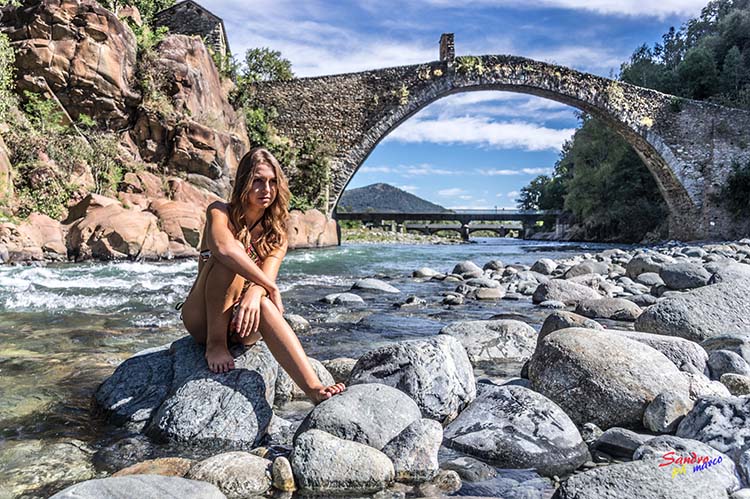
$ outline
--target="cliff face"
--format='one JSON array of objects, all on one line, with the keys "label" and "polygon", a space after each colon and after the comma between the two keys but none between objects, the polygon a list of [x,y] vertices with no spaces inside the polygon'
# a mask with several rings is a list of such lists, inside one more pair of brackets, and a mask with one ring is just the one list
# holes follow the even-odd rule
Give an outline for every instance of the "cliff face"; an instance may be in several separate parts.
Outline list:
[{"label": "cliff face", "polygon": [[[79,162],[63,167],[40,139],[30,155],[26,150],[25,165],[30,157],[35,168],[24,170],[14,169],[14,143],[2,144],[3,131],[13,127],[0,123],[0,201],[13,211],[13,184],[22,174],[27,196],[43,195],[42,185],[51,178],[63,179],[72,191],[67,212],[57,220],[36,213],[20,223],[0,223],[0,261],[135,258],[155,259],[196,255],[208,203],[226,197],[240,159],[251,147],[242,118],[229,103],[228,94],[233,84],[220,76],[210,55],[200,38],[170,34],[156,46],[145,65],[130,27],[93,0],[31,0],[18,7],[5,7],[0,18],[0,31],[8,36],[16,56],[16,86],[20,97],[27,90],[50,100],[64,126],[91,117],[100,131],[113,137],[118,170],[130,171],[101,197],[97,177],[101,165]],[[290,247],[323,245],[337,242],[335,228],[320,213],[293,217],[290,229]],[[159,102],[152,99],[141,80],[154,76],[158,81]],[[74,137],[70,142],[83,148],[85,137]]]}]

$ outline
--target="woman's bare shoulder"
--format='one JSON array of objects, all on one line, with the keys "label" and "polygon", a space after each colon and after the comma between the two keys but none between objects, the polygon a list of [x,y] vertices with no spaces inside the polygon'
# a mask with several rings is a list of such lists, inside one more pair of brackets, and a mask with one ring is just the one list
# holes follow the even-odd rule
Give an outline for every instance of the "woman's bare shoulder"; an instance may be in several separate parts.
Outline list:
[{"label": "woman's bare shoulder", "polygon": [[222,213],[228,215],[229,211],[229,207],[228,203],[221,201],[217,200],[209,204],[207,208],[207,214],[211,214],[213,212],[217,212]]}]

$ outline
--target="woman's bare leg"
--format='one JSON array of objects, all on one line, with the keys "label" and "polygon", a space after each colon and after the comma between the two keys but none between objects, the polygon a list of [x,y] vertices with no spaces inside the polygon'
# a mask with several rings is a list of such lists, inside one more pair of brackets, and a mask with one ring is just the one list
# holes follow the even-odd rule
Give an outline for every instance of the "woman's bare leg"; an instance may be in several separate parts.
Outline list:
[{"label": "woman's bare leg", "polygon": [[206,276],[205,295],[206,325],[207,336],[206,341],[206,358],[209,368],[214,372],[221,373],[226,372],[234,368],[234,360],[228,349],[228,330],[233,311],[233,305],[240,299],[244,283],[244,279],[219,262],[214,260],[212,267]]},{"label": "woman's bare leg", "polygon": [[344,390],[344,384],[338,384],[326,387],[322,384],[312,367],[296,335],[276,307],[269,299],[264,297],[261,301],[261,310],[259,331],[275,358],[292,379],[306,394],[313,402],[318,403]]}]

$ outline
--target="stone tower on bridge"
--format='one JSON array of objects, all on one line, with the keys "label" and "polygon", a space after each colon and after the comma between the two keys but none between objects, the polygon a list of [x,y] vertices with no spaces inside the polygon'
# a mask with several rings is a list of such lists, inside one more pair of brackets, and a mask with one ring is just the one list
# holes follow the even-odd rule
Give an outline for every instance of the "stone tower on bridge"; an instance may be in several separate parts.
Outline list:
[{"label": "stone tower on bridge", "polygon": [[255,87],[254,106],[275,109],[279,116],[273,123],[280,132],[298,142],[313,134],[333,148],[331,212],[352,177],[378,143],[404,121],[429,104],[443,97],[460,92],[487,90],[519,92],[551,99],[582,110],[602,120],[624,137],[642,159],[654,177],[669,208],[671,237],[685,240],[733,238],[748,232],[750,221],[733,219],[722,206],[718,194],[735,162],[750,162],[750,112],[684,99],[560,66],[509,55],[492,55],[453,57],[452,36],[444,36],[440,42],[440,61],[354,73],[261,83]]}]

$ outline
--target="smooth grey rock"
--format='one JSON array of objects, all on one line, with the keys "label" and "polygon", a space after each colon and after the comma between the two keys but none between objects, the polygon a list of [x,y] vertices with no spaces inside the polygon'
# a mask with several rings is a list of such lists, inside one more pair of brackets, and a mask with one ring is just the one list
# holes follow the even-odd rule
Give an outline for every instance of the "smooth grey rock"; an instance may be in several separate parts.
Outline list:
[{"label": "smooth grey rock", "polygon": [[476,387],[472,367],[465,350],[456,338],[445,334],[425,340],[410,340],[384,346],[368,352],[361,357],[353,369],[349,379],[350,385],[369,383],[380,383],[391,386],[405,393],[416,402],[424,417],[441,421],[449,421],[455,418],[460,411],[476,397]]},{"label": "smooth grey rock", "polygon": [[497,300],[501,299],[505,297],[505,287],[497,287],[495,288],[479,288],[474,291],[473,295],[476,300]]},{"label": "smooth grey rock", "polygon": [[372,278],[366,278],[356,281],[352,287],[352,290],[373,291],[397,294],[401,291],[389,284],[381,280]]},{"label": "smooth grey rock", "polygon": [[707,376],[703,375],[686,372],[682,374],[687,378],[690,385],[690,399],[695,401],[703,397],[728,397],[730,394],[726,387],[718,381],[712,381]]},{"label": "smooth grey rock", "polygon": [[724,482],[714,478],[709,470],[694,473],[689,470],[683,475],[672,478],[672,474],[659,466],[655,460],[640,460],[600,467],[572,476],[566,480],[554,494],[553,499],[651,498],[668,499],[703,498],[719,499],[728,497],[728,491]]},{"label": "smooth grey rock", "polygon": [[465,281],[465,285],[466,285],[478,288],[498,288],[502,286],[498,281],[485,277],[479,277],[477,278],[472,278]]},{"label": "smooth grey rock", "polygon": [[415,496],[420,497],[440,497],[456,493],[461,489],[462,483],[460,477],[457,472],[450,470],[440,470],[435,478],[430,481],[420,484],[415,487]]},{"label": "smooth grey rock", "polygon": [[292,469],[291,464],[287,458],[283,456],[279,456],[273,461],[272,470],[273,487],[279,490],[289,492],[296,490],[296,486]]},{"label": "smooth grey rock", "polygon": [[174,353],[175,376],[171,393],[155,414],[146,429],[146,433],[157,441],[170,441],[191,446],[215,450],[248,450],[258,445],[265,433],[271,418],[278,364],[264,343],[260,341],[250,348],[237,347],[232,349],[235,359],[235,369],[223,374],[211,373],[203,359],[204,349],[190,338],[182,343],[176,342],[171,347]]},{"label": "smooth grey rock", "polygon": [[215,486],[208,483],[182,478],[157,475],[128,475],[118,477],[90,480],[73,485],[53,495],[50,499],[131,499],[135,497],[142,499],[183,499],[187,498],[204,499],[226,499],[225,495]]},{"label": "smooth grey rock", "polygon": [[594,443],[593,448],[614,457],[624,458],[628,460],[632,459],[634,451],[644,443],[653,437],[649,435],[643,435],[624,428],[615,427],[604,431],[600,437]]},{"label": "smooth grey rock", "polygon": [[732,261],[716,266],[710,279],[709,284],[713,284],[722,282],[741,281],[747,282],[750,278],[750,265],[743,263],[739,263]]},{"label": "smooth grey rock", "polygon": [[730,499],[750,499],[750,488],[745,488],[737,491],[731,494]]},{"label": "smooth grey rock", "polygon": [[506,360],[522,361],[528,359],[533,352],[537,341],[537,333],[532,327],[520,320],[499,320],[477,321],[459,321],[448,325],[441,329],[439,334],[451,336],[459,340],[472,364],[477,364],[485,361],[492,362]]},{"label": "smooth grey rock", "polygon": [[482,270],[485,270],[500,271],[504,270],[504,265],[502,261],[497,259],[494,259],[489,261],[483,266]]},{"label": "smooth grey rock", "polygon": [[405,301],[397,305],[398,308],[416,308],[427,304],[427,301],[415,295],[409,295],[405,300]]},{"label": "smooth grey rock", "polygon": [[658,273],[652,272],[646,272],[639,275],[635,278],[635,282],[642,284],[649,287],[656,286],[661,286],[665,284],[663,280]]},{"label": "smooth grey rock", "polygon": [[326,295],[323,299],[323,301],[330,304],[343,305],[359,304],[363,304],[364,302],[363,298],[358,295],[351,293],[333,293]]},{"label": "smooth grey rock", "polygon": [[141,434],[121,439],[96,451],[91,460],[97,469],[104,470],[112,473],[150,459],[156,457],[156,445],[147,437]]},{"label": "smooth grey rock", "polygon": [[446,445],[466,453],[491,461],[504,468],[535,468],[541,473],[549,476],[571,472],[590,458],[587,447],[571,419],[553,402],[536,392],[519,386],[488,387],[455,421],[446,427],[444,436]]},{"label": "smooth grey rock", "polygon": [[297,334],[310,330],[311,328],[310,322],[299,314],[284,314],[284,318],[291,328]]},{"label": "smooth grey rock", "polygon": [[345,357],[338,357],[338,358],[322,361],[323,366],[329,371],[336,383],[343,383],[348,384],[350,373],[357,361],[356,359]]},{"label": "smooth grey rock", "polygon": [[302,494],[366,494],[385,489],[394,479],[395,474],[392,462],[387,456],[375,448],[359,443],[338,438],[323,431],[311,429],[298,436],[290,460],[297,486]]},{"label": "smooth grey rock", "polygon": [[701,346],[691,341],[680,338],[636,331],[613,329],[606,329],[607,332],[631,339],[647,345],[659,351],[672,361],[681,371],[689,372],[697,374],[707,374],[708,370],[707,366],[708,354]]},{"label": "smooth grey rock", "polygon": [[546,258],[543,258],[538,260],[532,265],[531,270],[539,273],[544,275],[548,275],[552,273],[557,267],[557,263],[550,259]]},{"label": "smooth grey rock", "polygon": [[603,331],[579,328],[569,328],[553,332],[540,341],[529,363],[529,378],[533,389],[553,400],[579,425],[592,422],[605,429],[615,426],[636,427],[641,424],[646,407],[658,394],[668,390],[674,390],[687,396],[690,388],[689,383],[674,364],[660,352],[644,344]]},{"label": "smooth grey rock", "polygon": [[673,433],[684,416],[689,412],[693,405],[692,401],[683,395],[668,391],[660,394],[647,406],[644,414],[643,425],[648,429],[656,433]]},{"label": "smooth grey rock", "polygon": [[186,478],[210,483],[216,486],[230,499],[240,499],[250,496],[262,495],[271,488],[270,469],[273,462],[246,452],[236,451],[215,455],[196,464],[188,471]]},{"label": "smooth grey rock", "polygon": [[292,446],[294,435],[299,425],[299,422],[289,421],[274,414],[269,424],[264,442],[267,445],[271,445]]},{"label": "smooth grey rock", "polygon": [[295,440],[303,433],[310,429],[318,429],[329,433],[340,438],[368,445],[379,450],[411,424],[421,418],[420,409],[412,399],[401,391],[383,384],[360,384],[347,387],[347,390],[323,402],[314,408],[301,424],[295,436]]},{"label": "smooth grey rock", "polygon": [[600,299],[601,295],[594,290],[586,286],[565,280],[553,279],[548,282],[539,284],[532,297],[532,301],[536,304],[551,300],[563,302],[567,305],[573,305],[580,301],[590,299]]},{"label": "smooth grey rock", "polygon": [[464,302],[464,298],[461,294],[447,294],[444,298],[442,302],[445,305],[449,305],[453,306],[462,305]]},{"label": "smooth grey rock", "polygon": [[421,267],[420,269],[416,270],[411,275],[416,278],[431,278],[442,274],[430,268],[426,267]]},{"label": "smooth grey rock", "polygon": [[650,306],[658,302],[658,298],[652,295],[648,294],[638,294],[634,296],[627,296],[623,298],[631,301],[640,307],[643,308]]},{"label": "smooth grey rock", "polygon": [[462,456],[446,462],[441,465],[442,469],[451,470],[456,471],[462,480],[469,482],[479,482],[489,480],[497,476],[497,472],[494,467],[476,459],[466,456]]},{"label": "smooth grey rock", "polygon": [[602,318],[621,321],[634,321],[642,313],[642,309],[637,305],[631,301],[620,298],[599,298],[592,300],[585,300],[579,301],[574,312],[589,318]]},{"label": "smooth grey rock", "polygon": [[708,367],[711,374],[711,379],[720,379],[722,375],[727,373],[738,374],[746,376],[750,376],[750,365],[739,355],[731,351],[725,350],[712,350],[708,356]]},{"label": "smooth grey rock", "polygon": [[592,423],[586,423],[582,425],[580,433],[585,443],[590,447],[594,445],[595,441],[599,439],[604,432],[596,425]]},{"label": "smooth grey rock", "polygon": [[726,350],[731,351],[741,356],[746,362],[750,362],[750,329],[749,331],[715,336],[707,339],[701,342],[701,346],[707,351],[720,350]]},{"label": "smooth grey rock", "polygon": [[[275,386],[275,403],[285,402],[296,399],[303,399],[307,397],[303,390],[296,384],[284,369],[280,368],[277,375]],[[308,357],[309,362],[323,385],[328,386],[335,383],[333,376],[329,372],[320,362],[315,359]]]},{"label": "smooth grey rock", "polygon": [[730,456],[735,462],[739,462],[741,454],[750,447],[750,397],[731,397],[706,397],[699,400],[688,414],[679,424],[676,435],[680,437],[698,440],[707,444],[717,450]]},{"label": "smooth grey rock", "polygon": [[564,275],[565,279],[569,279],[583,275],[590,274],[606,275],[609,270],[606,263],[592,260],[587,260],[573,266],[566,271]]},{"label": "smooth grey rock", "polygon": [[703,266],[689,262],[679,262],[665,265],[660,269],[659,274],[667,287],[674,290],[682,290],[695,288],[705,286],[711,277],[711,275]]},{"label": "smooth grey rock", "polygon": [[481,268],[473,262],[469,260],[466,260],[455,265],[451,273],[460,275],[467,274],[473,274],[479,272],[479,275],[482,275],[483,273]]},{"label": "smooth grey rock", "polygon": [[636,254],[626,265],[626,272],[627,276],[634,279],[639,275],[645,272],[651,272],[658,273],[663,265],[669,263],[674,263],[674,259],[668,256],[653,252]]},{"label": "smooth grey rock", "polygon": [[730,393],[735,396],[739,396],[750,395],[750,377],[738,374],[730,373],[726,373],[721,376],[720,380],[722,384],[726,386]]},{"label": "smooth grey rock", "polygon": [[750,308],[750,285],[734,281],[706,286],[661,301],[645,310],[634,324],[636,330],[686,338],[691,341],[700,342],[710,337],[746,331],[750,331],[750,316],[747,312]]},{"label": "smooth grey rock", "polygon": [[438,453],[443,437],[443,429],[439,422],[428,419],[421,419],[411,424],[385,446],[381,451],[393,461],[396,480],[409,483],[415,483],[430,480],[436,476],[439,468]]}]

